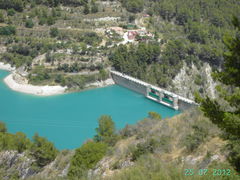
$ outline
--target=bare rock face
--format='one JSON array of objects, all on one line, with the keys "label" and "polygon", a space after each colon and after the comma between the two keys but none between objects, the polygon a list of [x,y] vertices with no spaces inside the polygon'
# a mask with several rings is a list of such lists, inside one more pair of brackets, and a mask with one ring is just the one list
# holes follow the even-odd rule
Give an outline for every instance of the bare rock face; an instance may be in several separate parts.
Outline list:
[{"label": "bare rock face", "polygon": [[34,168],[32,168],[32,166],[35,160],[32,159],[28,157],[27,156],[25,153],[19,153],[16,151],[2,151],[4,152],[0,152],[0,165],[1,173],[0,178],[7,179],[9,179],[14,176],[15,177],[17,177],[21,179],[24,179],[33,175],[35,172]]},{"label": "bare rock face", "polygon": [[198,92],[202,94],[207,95],[210,97],[215,98],[216,96],[216,89],[215,91],[216,83],[212,78],[211,73],[212,73],[212,69],[208,63],[204,63],[202,67],[197,68],[193,63],[190,68],[189,66],[188,66],[184,63],[182,68],[175,78],[173,80],[173,84],[169,89],[182,96],[186,97],[190,99],[194,99],[194,92]]},{"label": "bare rock face", "polygon": [[60,152],[54,161],[53,161],[49,164],[42,168],[41,172],[40,172],[35,175],[34,174],[34,178],[39,179],[53,179],[57,177],[66,177],[68,172],[68,170],[70,166],[70,161],[73,155],[74,155],[74,151],[64,151]]},{"label": "bare rock face", "polygon": [[20,84],[27,84],[28,82],[28,80],[24,77],[17,73],[14,73],[13,75],[13,79]]},{"label": "bare rock face", "polygon": [[116,157],[112,157],[108,156],[106,157],[105,157],[100,161],[98,163],[95,167],[95,168],[88,171],[88,178],[91,179],[96,179],[96,177],[110,177],[119,172],[123,169],[127,168],[134,165],[134,163],[135,162],[131,161],[131,157],[127,157],[122,159],[116,159]]},{"label": "bare rock face", "polygon": [[66,177],[67,175],[70,164],[70,160],[74,154],[74,151],[63,151],[59,153],[55,160],[42,168],[36,168],[34,159],[30,157],[28,157],[26,152],[20,153],[16,151],[3,151],[1,152],[0,153],[0,180],[19,179],[35,178],[36,179],[53,179],[57,177]]}]

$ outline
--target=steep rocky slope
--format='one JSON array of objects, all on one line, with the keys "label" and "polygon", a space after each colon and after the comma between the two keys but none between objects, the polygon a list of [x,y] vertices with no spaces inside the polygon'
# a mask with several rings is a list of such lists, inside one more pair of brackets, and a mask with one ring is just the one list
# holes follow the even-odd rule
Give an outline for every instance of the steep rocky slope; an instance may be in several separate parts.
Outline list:
[{"label": "steep rocky slope", "polygon": [[172,82],[172,86],[171,84],[169,88],[170,89],[176,93],[185,97],[192,99],[194,99],[194,92],[198,92],[202,94],[203,95],[207,95],[210,97],[215,98],[216,96],[216,92],[215,88],[217,84],[213,79],[211,75],[212,71],[211,67],[208,63],[204,63],[202,66],[198,67],[192,63],[191,66],[187,66],[186,63],[183,63],[183,66],[180,71],[175,77]]}]

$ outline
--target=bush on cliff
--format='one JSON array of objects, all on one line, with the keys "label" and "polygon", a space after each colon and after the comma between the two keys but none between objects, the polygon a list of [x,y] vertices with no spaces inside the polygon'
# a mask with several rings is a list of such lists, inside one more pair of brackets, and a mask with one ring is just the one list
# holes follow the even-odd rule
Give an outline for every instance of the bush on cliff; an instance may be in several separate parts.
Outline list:
[{"label": "bush on cliff", "polygon": [[55,159],[57,155],[58,151],[54,146],[54,144],[50,142],[45,138],[41,137],[37,134],[35,134],[33,138],[33,144],[31,148],[31,153],[35,158],[38,161],[36,162],[39,167],[42,167],[46,165]]},{"label": "bush on cliff", "polygon": [[75,154],[72,159],[69,170],[68,175],[69,178],[81,178],[86,172],[88,170],[92,168],[96,165],[98,161],[102,159],[102,158],[105,154],[107,149],[107,145],[103,143],[97,142],[88,142],[76,150]]}]

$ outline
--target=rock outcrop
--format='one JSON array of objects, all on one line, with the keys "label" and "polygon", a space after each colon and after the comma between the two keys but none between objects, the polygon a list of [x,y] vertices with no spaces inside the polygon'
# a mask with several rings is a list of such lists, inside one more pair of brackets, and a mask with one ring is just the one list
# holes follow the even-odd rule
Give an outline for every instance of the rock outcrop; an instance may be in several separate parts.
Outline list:
[{"label": "rock outcrop", "polygon": [[169,87],[169,89],[178,94],[185,97],[190,99],[194,99],[194,92],[199,92],[200,94],[207,95],[210,97],[215,98],[216,96],[216,89],[215,91],[216,83],[211,76],[212,70],[211,66],[207,63],[204,63],[203,66],[197,68],[197,66],[193,64],[192,63],[191,67],[187,66],[185,62],[182,68],[180,71],[173,80],[172,83],[173,85]]},{"label": "rock outcrop", "polygon": [[36,171],[33,166],[32,166],[35,161],[35,160],[27,156],[25,152],[21,153],[19,153],[16,151],[4,151],[0,152],[0,178],[5,179],[9,179],[13,177],[17,178],[24,179],[33,175],[37,172]]}]

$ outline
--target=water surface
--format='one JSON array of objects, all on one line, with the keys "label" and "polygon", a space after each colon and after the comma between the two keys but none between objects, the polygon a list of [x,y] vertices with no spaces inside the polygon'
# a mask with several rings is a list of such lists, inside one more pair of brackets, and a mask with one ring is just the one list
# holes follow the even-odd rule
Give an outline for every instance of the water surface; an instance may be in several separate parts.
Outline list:
[{"label": "water surface", "polygon": [[47,138],[55,144],[58,149],[72,149],[80,146],[86,140],[93,137],[95,133],[95,129],[98,124],[98,118],[102,115],[110,115],[116,124],[117,129],[123,128],[127,124],[133,124],[147,116],[148,111],[154,111],[159,113],[163,118],[173,116],[179,113],[179,112],[147,99],[142,95],[117,85],[80,92],[54,96],[48,97],[40,97],[16,92],[9,89],[3,82],[3,78],[9,74],[8,72],[0,70],[0,120],[6,123],[9,132],[15,133],[20,131],[26,133],[28,137],[32,137],[37,131],[41,137],[42,136]]}]

